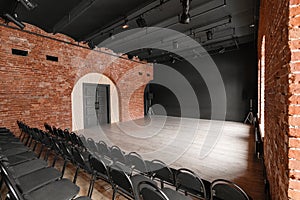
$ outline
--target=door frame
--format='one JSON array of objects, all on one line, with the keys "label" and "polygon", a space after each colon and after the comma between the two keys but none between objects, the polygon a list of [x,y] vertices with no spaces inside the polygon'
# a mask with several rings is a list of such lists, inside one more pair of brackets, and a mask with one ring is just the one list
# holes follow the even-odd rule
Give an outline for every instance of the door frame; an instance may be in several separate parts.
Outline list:
[{"label": "door frame", "polygon": [[[83,96],[82,94],[83,104],[83,125],[84,129],[86,127],[85,112],[86,108],[85,101],[85,87],[83,86],[96,86],[96,89],[100,84],[100,86],[104,86],[106,89],[106,94],[107,100],[106,98],[107,104],[107,124],[110,124],[111,122],[111,116],[110,99],[110,86],[109,84],[105,84],[89,83],[84,83],[86,82],[82,83],[82,92]],[[98,124],[98,121],[97,122]]]}]

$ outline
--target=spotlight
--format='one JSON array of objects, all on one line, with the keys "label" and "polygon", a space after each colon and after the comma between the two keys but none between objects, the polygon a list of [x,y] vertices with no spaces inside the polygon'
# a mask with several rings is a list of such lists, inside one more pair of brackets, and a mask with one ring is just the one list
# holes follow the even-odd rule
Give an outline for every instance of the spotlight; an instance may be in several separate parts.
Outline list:
[{"label": "spotlight", "polygon": [[207,38],[207,40],[212,40],[213,39],[213,35],[212,30],[211,32],[210,30],[206,32]]},{"label": "spotlight", "polygon": [[23,23],[19,21],[15,18],[9,14],[7,13],[3,15],[5,16],[5,18],[10,21],[14,23],[16,25],[22,29],[26,28],[25,27],[25,23],[24,25]]},{"label": "spotlight", "polygon": [[128,21],[126,18],[124,24],[122,27],[124,29],[125,29],[129,28]]},{"label": "spotlight", "polygon": [[88,44],[88,46],[91,48],[89,49],[94,49],[96,46],[93,41],[89,41]]},{"label": "spotlight", "polygon": [[149,56],[152,55],[153,50],[149,48],[148,50],[147,48],[147,50]]},{"label": "spotlight", "polygon": [[183,7],[183,11],[181,15],[179,15],[179,22],[183,24],[189,24],[191,20],[190,13],[189,15],[190,5],[190,1],[192,0],[181,0],[182,5]]},{"label": "spotlight", "polygon": [[32,10],[37,7],[37,3],[36,3],[32,0],[28,1],[30,0],[17,0],[17,1],[22,3],[25,8],[26,6],[26,9],[31,10]]},{"label": "spotlight", "polygon": [[109,36],[112,40],[115,39],[114,32],[114,30],[112,30],[109,34]]},{"label": "spotlight", "polygon": [[128,58],[128,59],[132,60],[134,56],[131,54],[127,54]]},{"label": "spotlight", "polygon": [[145,20],[141,15],[137,20],[136,18],[136,22],[139,28],[140,27],[143,28],[141,27],[146,27],[147,25],[146,21]]}]

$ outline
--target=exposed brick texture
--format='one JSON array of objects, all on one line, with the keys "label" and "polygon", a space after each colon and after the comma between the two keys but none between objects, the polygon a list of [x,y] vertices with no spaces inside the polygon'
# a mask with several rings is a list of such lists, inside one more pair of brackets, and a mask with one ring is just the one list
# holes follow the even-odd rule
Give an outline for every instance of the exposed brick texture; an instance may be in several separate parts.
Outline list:
[{"label": "exposed brick texture", "polygon": [[[264,109],[265,121],[265,129],[264,148],[265,162],[268,181],[269,179],[272,199],[300,199],[300,103],[300,28],[300,0],[282,0],[280,1],[266,0],[261,1],[258,43],[258,55],[260,59],[265,57],[265,105]],[[265,52],[261,51],[263,38],[265,36]]]},{"label": "exposed brick texture", "polygon": [[[105,49],[89,50],[87,46],[81,43],[79,44],[66,36],[59,34],[55,35],[49,34],[31,25],[27,24],[25,30],[14,29],[3,25],[3,21],[0,21],[0,62],[0,126],[6,126],[14,131],[17,129],[16,124],[16,120],[23,120],[25,123],[42,128],[44,121],[62,128],[71,127],[72,121],[71,96],[72,90],[75,84],[80,78],[88,73],[96,72],[101,73],[110,78],[117,87],[119,97],[120,121],[125,121],[140,118],[144,116],[144,87],[153,77],[153,68],[152,64],[143,63],[135,59],[135,61],[119,58],[116,54],[109,50]],[[12,55],[12,48],[29,51],[27,57]],[[57,56],[59,62],[55,62],[46,60],[46,55]]]}]

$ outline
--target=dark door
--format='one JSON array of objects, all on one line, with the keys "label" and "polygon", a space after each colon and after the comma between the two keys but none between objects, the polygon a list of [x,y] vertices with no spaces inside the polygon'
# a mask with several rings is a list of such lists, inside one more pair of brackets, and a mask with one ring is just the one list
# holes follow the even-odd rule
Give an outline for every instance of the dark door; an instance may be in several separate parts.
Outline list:
[{"label": "dark door", "polygon": [[98,125],[110,123],[109,98],[109,93],[110,89],[109,85],[105,85],[95,84],[84,83],[83,86],[83,101],[84,107],[83,105],[84,113],[84,128],[86,128],[93,127]]}]

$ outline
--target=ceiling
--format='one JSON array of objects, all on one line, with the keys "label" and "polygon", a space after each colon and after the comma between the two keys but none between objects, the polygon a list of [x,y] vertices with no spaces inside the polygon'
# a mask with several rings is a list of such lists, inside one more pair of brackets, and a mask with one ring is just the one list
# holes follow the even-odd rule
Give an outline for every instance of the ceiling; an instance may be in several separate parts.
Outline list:
[{"label": "ceiling", "polygon": [[[183,6],[180,0],[122,0],[33,0],[0,0],[0,14],[3,16],[7,13],[14,17],[17,16],[17,20],[35,25],[50,33],[62,33],[71,37],[78,41],[87,42],[91,48],[114,36],[126,30],[121,27],[128,20],[129,29],[139,28],[136,20],[142,20],[145,23],[140,26],[169,28],[188,35],[202,45],[209,52],[223,52],[228,50],[237,49],[244,43],[255,42],[257,26],[258,0],[191,0],[189,12],[191,19],[190,24],[182,24],[178,22],[178,15],[182,13]],[[152,48],[150,52],[149,49],[137,49],[129,53],[149,61],[157,61],[160,56],[168,53]],[[30,3],[36,7],[30,10],[26,8],[23,3]],[[212,33],[211,38],[207,36],[208,32]],[[168,56],[173,58],[175,55],[168,54]]]}]

